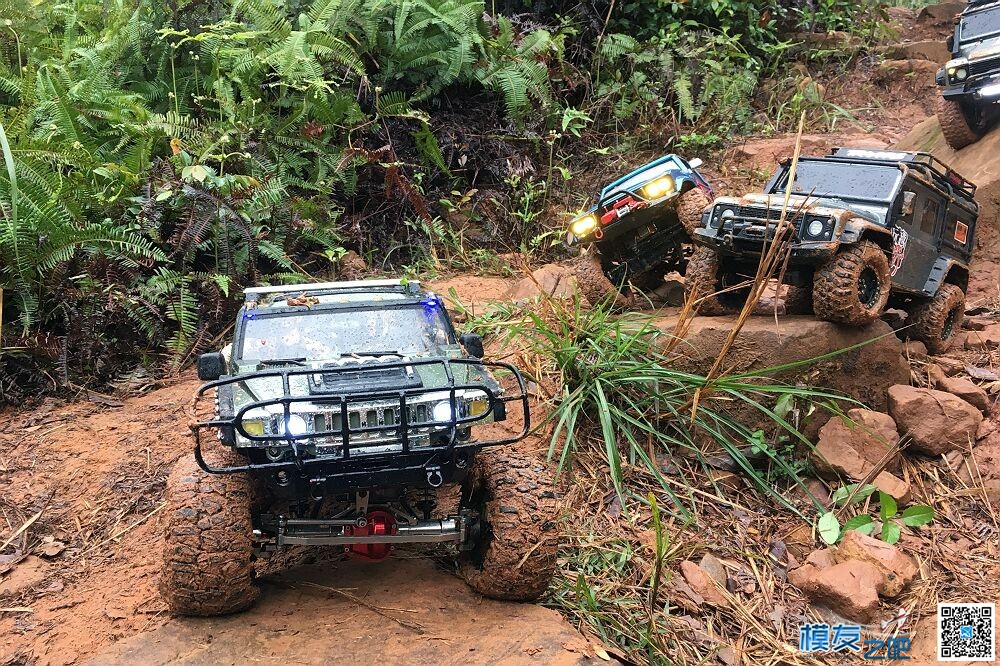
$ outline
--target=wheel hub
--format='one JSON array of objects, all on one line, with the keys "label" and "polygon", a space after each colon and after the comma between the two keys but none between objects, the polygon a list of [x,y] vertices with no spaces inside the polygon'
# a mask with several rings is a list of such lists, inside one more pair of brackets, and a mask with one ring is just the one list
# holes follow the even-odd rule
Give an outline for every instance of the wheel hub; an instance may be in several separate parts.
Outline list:
[{"label": "wheel hub", "polygon": [[863,306],[870,309],[878,303],[881,293],[881,287],[880,282],[876,273],[871,267],[865,267],[859,276],[857,286],[859,299]]}]

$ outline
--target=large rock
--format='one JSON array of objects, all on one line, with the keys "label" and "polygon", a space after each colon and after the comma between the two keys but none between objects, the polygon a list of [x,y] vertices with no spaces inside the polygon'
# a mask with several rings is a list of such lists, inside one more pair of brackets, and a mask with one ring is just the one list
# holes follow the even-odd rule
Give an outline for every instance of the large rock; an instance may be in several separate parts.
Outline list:
[{"label": "large rock", "polygon": [[989,412],[990,407],[989,398],[986,391],[968,379],[955,377],[946,377],[937,382],[936,388],[956,396],[971,404],[984,413]]},{"label": "large rock", "polygon": [[899,439],[894,421],[888,415],[861,409],[853,409],[848,412],[849,420],[834,415],[820,430],[818,441],[812,455],[817,470],[826,477],[845,476],[854,481],[870,478],[875,468],[881,468],[871,481],[878,489],[905,503],[909,499],[910,485],[898,476],[900,469],[900,457],[895,447]]},{"label": "large rock", "polygon": [[895,420],[900,433],[911,437],[911,447],[917,451],[935,457],[955,449],[967,449],[975,440],[976,434],[983,417],[980,411],[967,402],[949,393],[930,389],[913,387],[906,385],[897,385],[889,388],[889,413]]},{"label": "large rock", "polygon": [[892,545],[863,534],[855,530],[848,530],[844,536],[838,547],[834,556],[839,563],[854,560],[866,562],[877,568],[884,578],[877,591],[882,595],[894,597],[900,594],[917,575],[918,569],[911,558]]},{"label": "large rock", "polygon": [[952,58],[950,53],[941,40],[928,40],[888,46],[883,49],[884,56],[889,59],[908,60],[919,60],[930,61],[940,66]]},{"label": "large rock", "polygon": [[809,565],[805,565],[789,573],[789,580],[803,591],[814,603],[828,607],[845,618],[857,622],[867,624],[876,618],[879,608],[878,588],[883,585],[884,577],[878,568],[871,563],[857,560],[848,560],[826,568]]},{"label": "large rock", "polygon": [[532,272],[530,276],[526,277],[514,284],[507,295],[507,299],[513,301],[522,301],[531,300],[543,295],[556,298],[571,298],[576,290],[576,282],[571,270],[566,267],[555,264],[547,264]]},{"label": "large rock", "polygon": [[[749,318],[726,357],[722,367],[731,373],[759,370],[813,358],[856,345],[860,346],[831,358],[775,374],[775,378],[784,382],[825,388],[848,396],[877,411],[886,411],[888,386],[909,381],[909,368],[901,354],[901,343],[887,323],[880,320],[865,327],[849,327],[822,321],[806,316],[781,316],[776,323],[772,317],[756,316]],[[686,331],[677,331],[677,317],[671,316],[655,319],[655,325],[668,334],[680,335],[684,340],[675,347],[676,368],[705,375],[712,366],[733,326],[733,317],[694,317]],[[812,438],[829,417],[825,411],[818,409],[813,418],[805,424],[804,433]],[[760,420],[760,414],[747,412],[746,417]]]}]

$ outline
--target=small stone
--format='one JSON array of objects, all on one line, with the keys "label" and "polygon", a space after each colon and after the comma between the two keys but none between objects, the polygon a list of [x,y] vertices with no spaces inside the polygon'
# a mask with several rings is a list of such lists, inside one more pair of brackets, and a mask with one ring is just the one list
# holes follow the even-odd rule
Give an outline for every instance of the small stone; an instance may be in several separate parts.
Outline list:
[{"label": "small stone", "polygon": [[699,565],[705,571],[722,587],[726,587],[728,576],[726,568],[720,559],[710,553],[706,553],[702,558]]},{"label": "small stone", "polygon": [[991,350],[1000,347],[1000,324],[995,323],[986,326],[981,331],[970,331],[966,337],[964,347],[969,350]]},{"label": "small stone", "polygon": [[925,370],[930,388],[937,388],[937,385],[948,377],[943,368],[938,363],[931,363],[925,366]]},{"label": "small stone", "polygon": [[878,592],[889,597],[894,597],[900,594],[917,575],[918,571],[911,558],[892,545],[850,529],[844,536],[836,552],[835,556],[839,562],[854,561],[866,562],[877,568],[883,577],[883,581],[878,587]]},{"label": "small stone", "polygon": [[945,392],[899,384],[889,388],[889,412],[896,422],[900,433],[911,436],[911,447],[918,452],[936,457],[954,449],[965,449],[973,440],[983,417],[980,411],[962,399]]},{"label": "small stone", "polygon": [[952,378],[945,378],[938,383],[936,388],[956,396],[966,401],[985,413],[989,411],[989,399],[985,390],[981,388],[970,380],[963,378],[954,377]]},{"label": "small stone", "polygon": [[871,482],[877,489],[891,496],[898,502],[904,504],[909,503],[910,498],[911,486],[907,481],[896,476],[886,471],[882,471]]},{"label": "small stone", "polygon": [[903,344],[904,356],[910,359],[919,360],[927,358],[928,352],[926,345],[922,342],[917,340],[908,340]]},{"label": "small stone", "polygon": [[940,357],[932,357],[935,364],[939,366],[944,371],[947,376],[955,376],[965,371],[965,364],[958,360],[948,357],[938,356]]},{"label": "small stone", "polygon": [[576,283],[574,275],[569,268],[555,264],[547,264],[532,272],[530,276],[524,278],[516,283],[507,293],[507,299],[513,301],[529,301],[544,296],[560,299],[572,298],[576,290]]},{"label": "small stone", "polygon": [[728,607],[728,601],[722,592],[717,588],[714,580],[708,572],[697,564],[685,559],[680,565],[682,575],[687,584],[710,605],[720,607]]},{"label": "small stone", "polygon": [[821,570],[835,566],[837,562],[834,549],[830,548],[818,549],[809,554],[805,561],[805,564],[814,566]]}]

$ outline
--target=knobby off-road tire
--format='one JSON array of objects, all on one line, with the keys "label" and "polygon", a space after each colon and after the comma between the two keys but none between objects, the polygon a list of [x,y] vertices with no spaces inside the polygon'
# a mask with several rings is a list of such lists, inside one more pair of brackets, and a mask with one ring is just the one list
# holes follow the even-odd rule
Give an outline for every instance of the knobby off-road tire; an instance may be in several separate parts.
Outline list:
[{"label": "knobby off-road tire", "polygon": [[884,252],[875,244],[869,241],[863,241],[858,244],[843,249],[816,270],[814,277],[813,295],[814,313],[821,319],[833,322],[857,326],[869,323],[879,317],[886,305],[890,292],[890,277],[888,260]]},{"label": "knobby off-road tire", "polygon": [[947,142],[953,149],[958,150],[978,141],[982,134],[982,128],[970,123],[967,115],[960,102],[938,96],[936,104],[936,113],[944,136]]},{"label": "knobby off-road tire", "polygon": [[954,342],[955,334],[960,330],[965,310],[965,293],[958,286],[951,284],[942,284],[932,299],[918,305],[911,310],[910,315],[913,324],[908,330],[909,337],[923,341],[931,354],[939,354],[948,350]]},{"label": "knobby off-road tire", "polygon": [[[212,616],[233,613],[246,609],[254,603],[260,593],[253,581],[251,506],[252,502],[251,481],[243,474],[219,475],[208,474],[200,468],[192,455],[184,455],[175,465],[166,485],[167,520],[162,572],[159,583],[160,591],[172,614],[179,615]],[[221,464],[234,465],[246,463],[236,454],[228,450]]]},{"label": "knobby off-road tire", "polygon": [[713,250],[704,246],[697,246],[689,260],[685,274],[685,293],[688,299],[701,300],[694,305],[699,314],[710,316],[726,314],[741,310],[749,294],[749,288],[747,287],[721,293],[728,283],[733,284],[740,281],[735,278],[728,280],[720,269],[719,255]]},{"label": "knobby off-road tire", "polygon": [[515,452],[485,451],[478,454],[464,488],[467,505],[480,512],[480,533],[474,549],[462,556],[460,573],[473,590],[490,598],[517,601],[531,601],[543,594],[551,582],[557,567],[559,502],[551,472],[547,467],[533,459]]},{"label": "knobby off-road tire", "polygon": [[678,219],[685,229],[689,236],[693,236],[694,230],[700,226],[703,211],[711,202],[707,195],[698,187],[694,187],[681,194],[678,201],[676,210]]},{"label": "knobby off-road tire", "polygon": [[595,253],[580,256],[574,260],[571,267],[577,282],[578,289],[591,305],[595,305],[601,302],[608,302],[616,309],[627,309],[631,304],[631,299],[620,291],[608,278],[604,272],[600,257]]},{"label": "knobby off-road tire", "polygon": [[806,315],[813,314],[813,290],[811,286],[800,286],[788,285],[786,289],[784,297],[785,313],[792,315]]}]

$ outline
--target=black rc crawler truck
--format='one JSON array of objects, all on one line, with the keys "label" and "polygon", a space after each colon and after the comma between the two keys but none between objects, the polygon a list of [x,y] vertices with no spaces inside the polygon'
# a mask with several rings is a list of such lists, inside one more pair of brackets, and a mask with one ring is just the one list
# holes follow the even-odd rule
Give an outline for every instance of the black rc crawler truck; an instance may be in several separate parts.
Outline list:
[{"label": "black rc crawler truck", "polygon": [[[160,590],[173,614],[212,615],[241,611],[256,600],[254,559],[291,545],[332,546],[358,557],[379,561],[400,543],[452,543],[458,548],[461,574],[474,589],[493,598],[533,600],[545,590],[555,570],[558,501],[548,469],[511,449],[482,450],[519,441],[530,427],[524,380],[514,366],[483,361],[482,339],[474,335],[457,336],[441,299],[413,282],[375,280],[247,289],[231,343],[221,352],[201,355],[198,366],[199,377],[206,381],[195,400],[194,455],[179,459],[167,483],[167,530]],[[494,423],[507,419],[510,407],[517,407],[514,436]]]},{"label": "black rc crawler truck", "polygon": [[[790,258],[782,280],[792,286],[786,299],[786,311],[804,313],[813,310],[821,319],[859,326],[878,318],[887,305],[908,311],[906,334],[925,343],[934,354],[949,348],[964,316],[965,293],[978,213],[974,185],[927,153],[839,148],[826,157],[802,157],[798,163],[783,224],[788,224],[783,233],[790,245]],[[782,208],[792,161],[783,161],[763,192],[738,198],[720,197],[706,210],[693,238],[700,244],[688,265],[686,287],[706,315],[741,309],[749,291],[746,281],[756,274],[761,257],[783,217]]]},{"label": "black rc crawler truck", "polygon": [[697,159],[688,161],[672,153],[649,163],[602,188],[598,204],[569,223],[565,241],[567,246],[584,245],[589,246],[575,263],[575,273],[580,290],[591,303],[632,287],[642,290],[653,290],[670,270],[683,271],[686,261],[685,246],[690,244],[689,235],[700,219],[702,210],[710,203],[713,193],[709,184],[696,169],[702,162]]},{"label": "black rc crawler truck", "polygon": [[973,0],[959,15],[953,36],[948,37],[947,46],[953,56],[935,76],[941,93],[938,99],[937,115],[945,138],[950,146],[957,150],[977,141],[986,130],[995,113],[996,104],[1000,99],[1000,0]]}]

